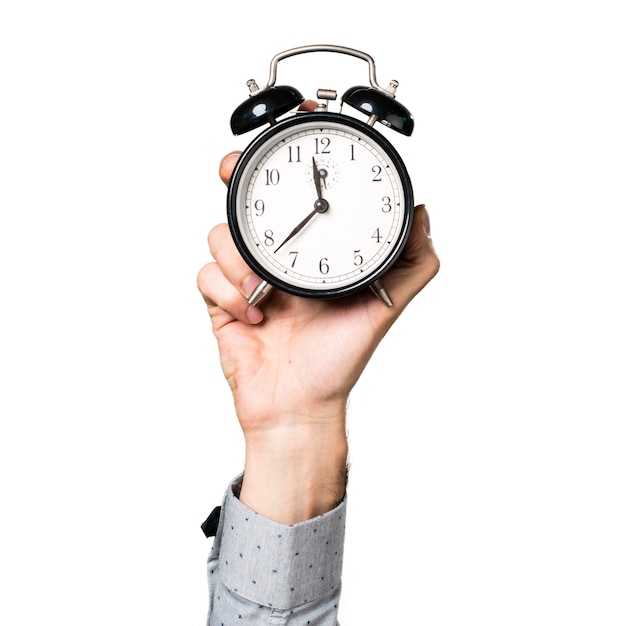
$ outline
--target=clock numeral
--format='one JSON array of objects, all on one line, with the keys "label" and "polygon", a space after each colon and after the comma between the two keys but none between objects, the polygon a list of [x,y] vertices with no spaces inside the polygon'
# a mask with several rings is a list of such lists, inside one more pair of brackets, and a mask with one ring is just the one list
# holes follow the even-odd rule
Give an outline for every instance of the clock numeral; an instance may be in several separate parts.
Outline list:
[{"label": "clock numeral", "polygon": [[328,258],[325,257],[320,260],[319,265],[319,270],[321,274],[325,275],[329,273],[330,268],[328,264]]},{"label": "clock numeral", "polygon": [[384,213],[389,213],[392,209],[391,202],[391,198],[388,196],[383,196],[382,201],[383,202],[382,211]]},{"label": "clock numeral", "polygon": [[353,161],[355,160],[355,146],[356,145],[352,144],[350,146],[350,160]]},{"label": "clock numeral", "polygon": [[274,234],[272,230],[267,230],[263,233],[265,238],[264,243],[266,247],[270,247],[274,245],[275,241],[273,237]]},{"label": "clock numeral", "polygon": [[329,154],[330,152],[329,146],[331,142],[330,138],[326,137],[320,138],[315,138],[315,154]]},{"label": "clock numeral", "polygon": [[374,174],[374,178],[373,176],[372,182],[381,182],[382,180],[381,176],[382,168],[380,165],[376,165],[372,167],[372,171]]},{"label": "clock numeral", "polygon": [[254,206],[256,212],[256,216],[259,217],[263,215],[264,213],[265,208],[263,200],[259,199],[255,201]]},{"label": "clock numeral", "polygon": [[382,237],[380,233],[380,229],[378,227],[370,237],[376,241],[376,243],[380,243],[382,239]]},{"label": "clock numeral", "polygon": [[358,267],[359,266],[363,264],[364,260],[363,256],[360,253],[360,249],[354,251],[354,265]]},{"label": "clock numeral", "polygon": [[298,256],[298,252],[296,251],[290,251],[289,254],[292,258],[292,259],[291,267],[293,268],[294,267]]},{"label": "clock numeral", "polygon": [[297,162],[297,163],[301,162],[300,155],[300,146],[294,146],[296,147],[289,146],[288,149],[288,162],[290,163]]},{"label": "clock numeral", "polygon": [[276,169],[271,169],[273,170],[265,169],[266,180],[265,185],[276,185],[279,183],[280,177],[279,171]]}]

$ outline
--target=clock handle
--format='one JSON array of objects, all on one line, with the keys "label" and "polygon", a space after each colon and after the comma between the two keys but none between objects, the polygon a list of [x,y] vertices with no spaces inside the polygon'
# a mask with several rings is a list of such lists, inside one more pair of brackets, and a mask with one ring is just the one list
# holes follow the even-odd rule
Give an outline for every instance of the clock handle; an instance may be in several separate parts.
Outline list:
[{"label": "clock handle", "polygon": [[309,45],[286,50],[274,56],[270,64],[270,74],[267,87],[273,87],[276,81],[277,66],[278,62],[289,57],[305,53],[316,52],[328,52],[345,54],[359,58],[367,62],[369,66],[369,75],[370,83],[373,88],[385,91],[377,82],[376,77],[375,63],[372,57],[366,53],[358,50],[346,47],[334,45]]},{"label": "clock handle", "polygon": [[410,137],[414,128],[414,121],[410,112],[400,103],[395,100],[395,92],[399,83],[393,79],[385,90],[377,83],[374,59],[367,53],[351,48],[334,45],[312,45],[289,49],[274,56],[270,64],[270,73],[268,83],[263,91],[284,88],[274,87],[276,80],[277,66],[280,61],[292,56],[312,52],[327,52],[345,54],[361,59],[367,62],[369,66],[369,73],[370,87],[360,86],[352,87],[346,91],[342,98],[343,102],[367,115],[369,119],[368,124],[372,125],[377,121],[388,127]]}]

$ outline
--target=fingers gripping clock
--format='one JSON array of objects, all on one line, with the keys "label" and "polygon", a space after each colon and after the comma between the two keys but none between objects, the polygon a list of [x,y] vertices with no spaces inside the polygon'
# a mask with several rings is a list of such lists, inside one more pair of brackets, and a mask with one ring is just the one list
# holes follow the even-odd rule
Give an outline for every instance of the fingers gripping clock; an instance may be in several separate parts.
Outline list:
[{"label": "fingers gripping clock", "polygon": [[[389,306],[391,301],[380,280],[402,252],[414,216],[411,181],[401,158],[390,142],[371,125],[378,121],[409,135],[413,127],[412,117],[393,97],[393,93],[377,86],[370,63],[370,87],[354,87],[344,95],[343,102],[371,114],[367,122],[342,113],[331,113],[324,104],[314,112],[291,114],[279,121],[274,121],[288,105],[292,110],[305,99],[292,87],[273,87],[276,63],[286,56],[319,50],[369,57],[355,50],[331,46],[315,46],[291,50],[276,56],[271,64],[270,83],[264,90],[253,89],[250,99],[235,111],[231,122],[234,132],[244,132],[270,120],[270,127],[253,140],[242,154],[232,175],[227,198],[228,221],[237,247],[248,264],[263,280],[261,287],[249,300],[255,304],[272,286],[298,296],[328,298],[348,295],[369,286]],[[327,89],[321,95],[332,97]]]}]

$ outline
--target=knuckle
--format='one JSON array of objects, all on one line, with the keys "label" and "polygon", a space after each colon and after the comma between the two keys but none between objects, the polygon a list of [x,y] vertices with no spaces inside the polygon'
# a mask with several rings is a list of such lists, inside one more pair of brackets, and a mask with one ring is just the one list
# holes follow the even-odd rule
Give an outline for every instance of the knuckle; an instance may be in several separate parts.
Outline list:
[{"label": "knuckle", "polygon": [[216,253],[220,248],[224,239],[224,231],[228,228],[226,224],[222,223],[215,226],[209,231],[207,241],[208,239],[209,249],[212,255],[215,256]]},{"label": "knuckle", "polygon": [[432,277],[436,276],[440,269],[441,264],[439,256],[432,250],[427,254],[426,264],[432,276]]},{"label": "knuckle", "polygon": [[198,272],[196,281],[198,289],[205,295],[211,283],[211,275],[213,274],[215,263],[211,262],[202,267]]}]

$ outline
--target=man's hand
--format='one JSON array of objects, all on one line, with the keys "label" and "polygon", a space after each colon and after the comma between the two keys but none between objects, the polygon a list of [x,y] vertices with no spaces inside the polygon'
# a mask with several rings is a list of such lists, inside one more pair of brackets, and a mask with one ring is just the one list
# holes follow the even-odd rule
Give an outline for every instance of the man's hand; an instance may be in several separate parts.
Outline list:
[{"label": "man's hand", "polygon": [[[226,224],[217,225],[209,234],[209,247],[214,261],[203,267],[198,276],[198,285],[206,303],[219,350],[222,368],[232,390],[237,415],[246,440],[246,463],[241,499],[257,512],[280,522],[295,523],[332,509],[344,495],[347,452],[345,413],[349,394],[382,338],[406,306],[437,273],[440,263],[429,238],[429,221],[425,206],[415,208],[416,214],[409,240],[400,259],[384,278],[385,286],[395,304],[388,308],[368,290],[336,301],[299,298],[276,290],[259,306],[248,306],[247,298],[259,281],[238,253]],[[239,153],[230,153],[220,163],[220,177],[228,183]]]}]

